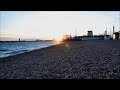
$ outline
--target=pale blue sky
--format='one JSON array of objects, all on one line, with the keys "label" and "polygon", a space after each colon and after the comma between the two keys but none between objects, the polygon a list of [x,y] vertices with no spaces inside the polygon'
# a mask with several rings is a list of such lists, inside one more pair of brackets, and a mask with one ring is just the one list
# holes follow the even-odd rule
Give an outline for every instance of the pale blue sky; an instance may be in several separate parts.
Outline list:
[{"label": "pale blue sky", "polygon": [[86,35],[88,30],[92,30],[94,35],[99,34],[103,34],[107,27],[108,34],[110,33],[110,29],[112,34],[112,30],[113,24],[115,27],[115,31],[119,31],[119,12],[117,11],[0,11],[0,39],[3,40],[18,40],[18,38],[30,40],[31,39],[50,39],[54,38],[58,39],[63,36],[62,35],[71,33],[73,37],[75,34],[75,28],[77,28],[77,35]]}]

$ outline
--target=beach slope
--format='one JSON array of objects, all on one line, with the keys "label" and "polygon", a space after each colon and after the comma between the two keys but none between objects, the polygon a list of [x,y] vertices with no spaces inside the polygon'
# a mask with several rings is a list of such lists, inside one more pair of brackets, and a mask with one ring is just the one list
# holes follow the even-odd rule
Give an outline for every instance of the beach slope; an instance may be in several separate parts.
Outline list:
[{"label": "beach slope", "polygon": [[120,79],[120,40],[95,40],[91,41],[79,41],[69,42],[63,43],[45,48],[36,50],[29,52],[24,53],[17,55],[4,58],[0,58],[0,79]]}]

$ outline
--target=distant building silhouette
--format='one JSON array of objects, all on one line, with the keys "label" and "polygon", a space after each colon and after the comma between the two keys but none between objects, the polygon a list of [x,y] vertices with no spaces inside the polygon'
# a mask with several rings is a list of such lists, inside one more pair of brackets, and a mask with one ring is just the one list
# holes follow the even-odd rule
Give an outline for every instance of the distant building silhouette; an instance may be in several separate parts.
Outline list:
[{"label": "distant building silhouette", "polygon": [[118,32],[114,32],[113,35],[113,40],[118,39],[120,39],[120,31]]},{"label": "distant building silhouette", "polygon": [[64,35],[62,39],[62,41],[72,41],[72,37],[71,34],[69,35]]},{"label": "distant building silhouette", "polygon": [[119,32],[115,32],[115,28],[113,24],[113,36],[112,34],[113,40],[118,39],[120,39],[120,30]]},{"label": "distant building silhouette", "polygon": [[[79,36],[75,35],[74,37],[71,37],[71,33],[70,35],[64,35],[62,41],[75,41],[88,40],[112,40],[112,39],[111,35],[108,35],[107,32],[107,27],[103,35],[93,35],[93,31],[92,30],[87,32],[87,35]],[[120,40],[120,31],[118,36],[117,34],[116,37],[117,38],[119,38]],[[115,28],[113,25],[113,30],[114,32],[114,28]]]},{"label": "distant building silhouette", "polygon": [[93,32],[92,31],[88,31],[88,36],[93,36]]}]

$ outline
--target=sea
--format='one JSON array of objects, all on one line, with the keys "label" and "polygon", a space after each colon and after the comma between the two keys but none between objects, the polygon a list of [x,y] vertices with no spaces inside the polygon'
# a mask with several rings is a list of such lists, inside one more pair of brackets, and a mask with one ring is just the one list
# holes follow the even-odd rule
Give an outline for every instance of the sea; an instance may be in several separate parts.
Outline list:
[{"label": "sea", "polygon": [[60,44],[60,42],[48,41],[19,41],[21,42],[17,41],[0,41],[0,58],[11,56],[26,52],[33,51],[34,50],[43,48],[58,44]]}]

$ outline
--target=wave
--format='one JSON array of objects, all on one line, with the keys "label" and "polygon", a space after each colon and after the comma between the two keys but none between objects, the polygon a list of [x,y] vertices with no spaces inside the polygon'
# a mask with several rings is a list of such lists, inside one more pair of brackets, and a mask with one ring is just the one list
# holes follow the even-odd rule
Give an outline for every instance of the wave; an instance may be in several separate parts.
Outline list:
[{"label": "wave", "polygon": [[6,54],[14,55],[22,53],[29,51],[30,50],[22,50],[18,51],[13,51]]},{"label": "wave", "polygon": [[17,43],[11,42],[3,42],[5,43],[0,43],[0,59],[2,57],[11,56],[19,54],[26,52],[32,51],[38,49],[48,47],[56,44],[58,43],[50,42],[15,42]]},{"label": "wave", "polygon": [[0,49],[0,51],[10,51],[12,50],[6,49]]}]

